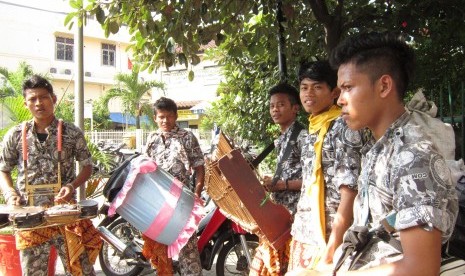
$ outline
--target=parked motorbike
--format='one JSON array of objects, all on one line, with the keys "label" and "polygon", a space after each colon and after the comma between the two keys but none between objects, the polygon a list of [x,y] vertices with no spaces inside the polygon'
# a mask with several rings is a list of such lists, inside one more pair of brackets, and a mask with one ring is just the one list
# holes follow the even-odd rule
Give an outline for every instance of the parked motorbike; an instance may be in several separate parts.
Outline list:
[{"label": "parked motorbike", "polygon": [[[258,244],[258,237],[246,232],[238,225],[225,217],[216,206],[201,220],[197,233],[199,250],[202,268],[206,270],[211,270],[216,256],[216,275],[248,275],[251,259]],[[117,215],[110,217],[106,216],[108,205],[104,205],[100,211],[105,217],[101,222],[97,228],[100,232],[105,242],[99,254],[99,261],[103,271],[107,275],[117,275],[121,276],[144,275],[156,272],[151,267],[149,263],[142,255],[143,241],[141,232],[136,229],[129,223],[121,217]],[[176,262],[173,263],[176,271]]]},{"label": "parked motorbike", "polygon": [[104,141],[100,141],[96,144],[99,150],[99,151],[107,155],[109,159],[109,164],[107,167],[100,163],[94,164],[93,170],[95,174],[95,172],[105,173],[109,173],[119,166],[127,157],[123,152],[123,149],[127,147],[125,143],[116,144],[114,143],[105,143]]}]

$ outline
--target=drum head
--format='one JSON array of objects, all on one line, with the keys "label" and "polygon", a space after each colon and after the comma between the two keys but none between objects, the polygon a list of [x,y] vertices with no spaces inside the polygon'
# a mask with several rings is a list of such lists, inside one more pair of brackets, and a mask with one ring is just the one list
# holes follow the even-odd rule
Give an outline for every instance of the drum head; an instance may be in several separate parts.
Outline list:
[{"label": "drum head", "polygon": [[0,204],[0,214],[7,214],[11,215],[14,214],[20,214],[35,213],[44,211],[44,208],[39,206],[15,206],[3,204]]}]

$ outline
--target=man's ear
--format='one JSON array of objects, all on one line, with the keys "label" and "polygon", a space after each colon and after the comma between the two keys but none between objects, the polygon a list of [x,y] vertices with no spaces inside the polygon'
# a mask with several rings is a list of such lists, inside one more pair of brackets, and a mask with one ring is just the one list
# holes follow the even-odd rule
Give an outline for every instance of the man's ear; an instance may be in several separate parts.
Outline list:
[{"label": "man's ear", "polygon": [[292,110],[295,111],[295,112],[297,115],[300,110],[300,105],[299,104],[295,104],[292,106]]},{"label": "man's ear", "polygon": [[375,81],[375,85],[378,92],[379,90],[379,94],[381,98],[385,98],[395,93],[394,84],[392,77],[390,75],[384,74],[386,75],[382,75],[376,83]]},{"label": "man's ear", "polygon": [[57,97],[54,93],[52,96],[53,105],[54,104],[55,105],[57,101]]},{"label": "man's ear", "polygon": [[340,89],[340,88],[336,86],[336,87],[333,88],[331,92],[331,96],[333,97],[335,103],[336,103],[340,95],[341,90]]}]

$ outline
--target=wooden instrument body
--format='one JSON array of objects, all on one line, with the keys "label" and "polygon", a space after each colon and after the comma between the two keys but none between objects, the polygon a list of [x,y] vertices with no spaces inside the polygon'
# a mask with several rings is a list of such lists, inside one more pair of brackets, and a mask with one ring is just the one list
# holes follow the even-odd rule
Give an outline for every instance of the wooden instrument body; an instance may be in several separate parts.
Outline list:
[{"label": "wooden instrument body", "polygon": [[[269,199],[261,206],[262,201],[266,196],[265,190],[250,167],[249,163],[244,158],[239,150],[235,149],[228,154],[222,157],[218,162],[218,166],[224,177],[231,186],[234,191],[240,199],[235,208],[246,208],[255,222],[257,227],[253,232],[263,239],[264,237],[274,247],[278,249],[283,247],[290,238],[290,233],[292,221],[290,213],[284,206],[274,203]],[[237,222],[242,226],[240,221]]]}]

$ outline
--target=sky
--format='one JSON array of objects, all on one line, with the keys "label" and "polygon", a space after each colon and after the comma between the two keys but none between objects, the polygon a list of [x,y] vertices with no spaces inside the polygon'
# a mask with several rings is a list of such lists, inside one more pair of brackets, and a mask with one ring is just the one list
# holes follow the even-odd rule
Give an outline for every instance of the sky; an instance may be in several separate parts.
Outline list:
[{"label": "sky", "polygon": [[21,6],[21,5],[33,7],[39,9],[40,9],[63,12],[72,10],[69,4],[69,0],[0,0],[0,3],[12,3],[12,4]]}]

